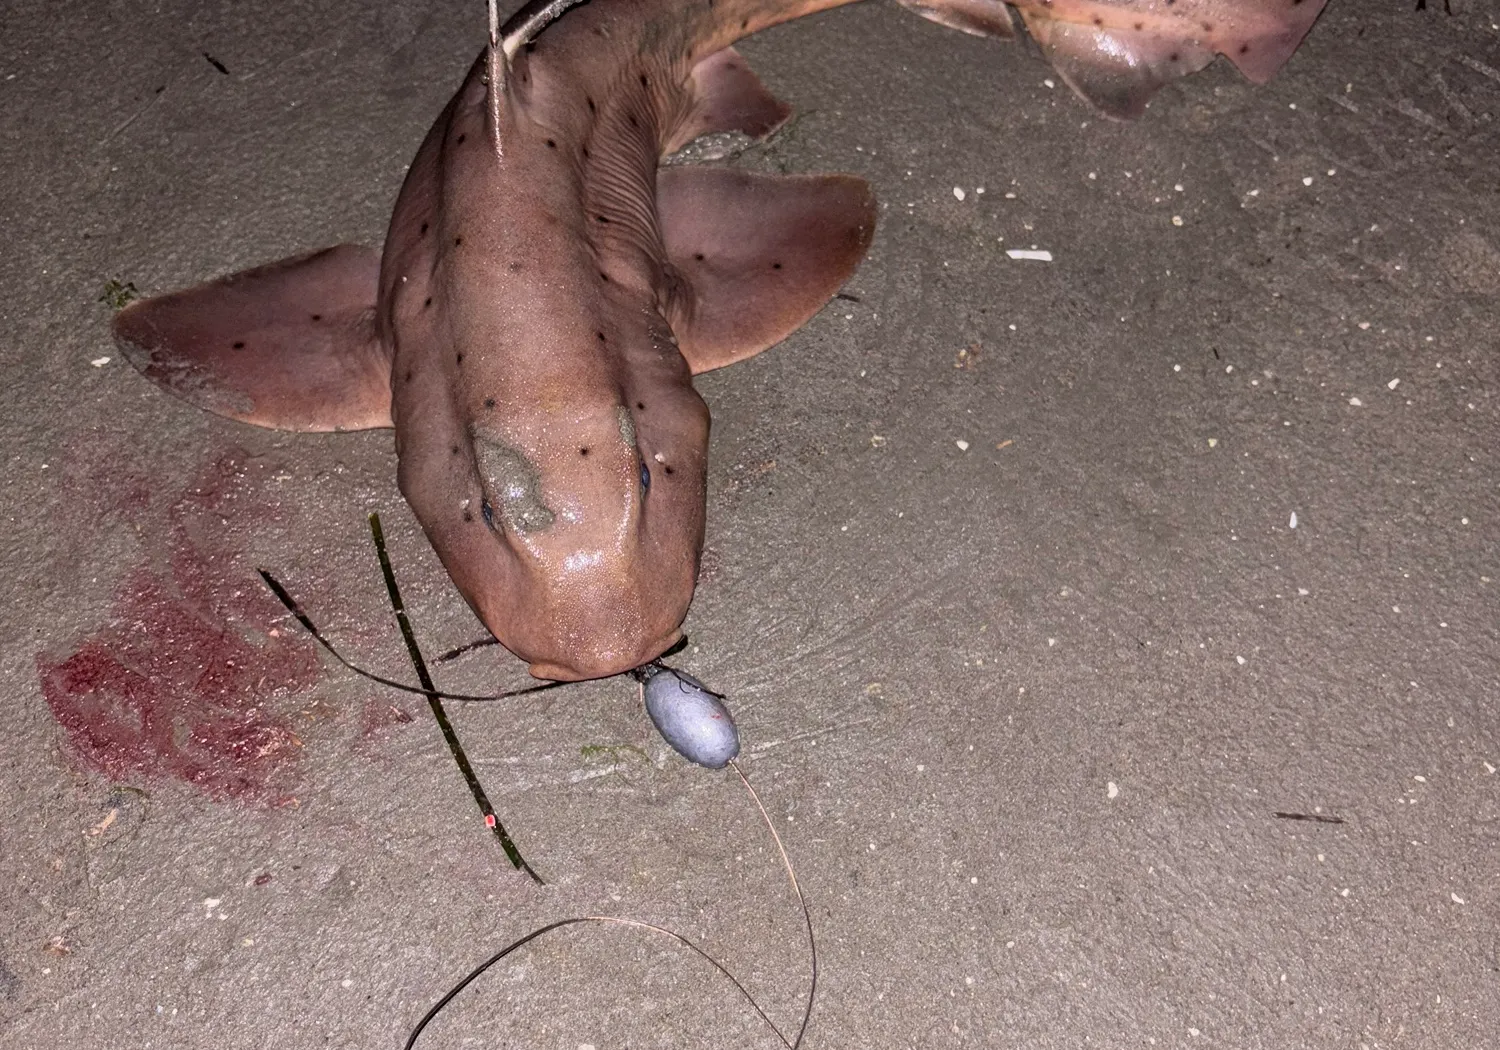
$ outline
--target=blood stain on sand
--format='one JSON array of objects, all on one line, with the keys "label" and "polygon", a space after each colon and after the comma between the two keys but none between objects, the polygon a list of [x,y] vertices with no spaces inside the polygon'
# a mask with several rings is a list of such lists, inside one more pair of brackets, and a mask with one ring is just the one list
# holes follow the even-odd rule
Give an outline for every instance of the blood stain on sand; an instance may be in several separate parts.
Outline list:
[{"label": "blood stain on sand", "polygon": [[264,490],[266,467],[235,450],[222,455],[153,523],[148,499],[132,484],[111,511],[145,526],[142,536],[163,535],[165,550],[147,552],[143,562],[128,572],[116,591],[112,617],[63,658],[40,652],[35,660],[44,697],[78,757],[114,780],[175,778],[194,785],[213,796],[274,804],[288,803],[301,743],[276,702],[319,681],[323,673],[312,641],[277,630],[280,606],[254,584],[252,572],[239,565],[235,529],[265,527],[279,516],[276,503]]}]

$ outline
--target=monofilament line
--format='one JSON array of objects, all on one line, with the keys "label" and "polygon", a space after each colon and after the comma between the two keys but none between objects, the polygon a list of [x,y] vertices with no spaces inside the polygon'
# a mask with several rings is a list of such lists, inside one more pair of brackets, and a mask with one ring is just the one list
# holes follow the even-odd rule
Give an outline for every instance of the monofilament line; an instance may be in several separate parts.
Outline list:
[{"label": "monofilament line", "polygon": [[811,974],[806,1006],[795,1039],[789,1039],[735,975],[716,959],[691,940],[667,928],[635,919],[593,915],[563,919],[539,928],[506,946],[482,962],[437,1001],[415,1026],[402,1050],[412,1050],[423,1031],[449,1003],[490,968],[523,946],[555,930],[571,926],[592,923],[638,928],[659,934],[687,948],[707,962],[726,978],[771,1030],[786,1050],[800,1050],[810,1019],[815,999],[818,973],[817,950],[810,909],[796,877],[793,865],[769,815],[752,785],[737,763],[731,760],[730,764],[747,790],[776,846],[803,916],[809,950]]}]

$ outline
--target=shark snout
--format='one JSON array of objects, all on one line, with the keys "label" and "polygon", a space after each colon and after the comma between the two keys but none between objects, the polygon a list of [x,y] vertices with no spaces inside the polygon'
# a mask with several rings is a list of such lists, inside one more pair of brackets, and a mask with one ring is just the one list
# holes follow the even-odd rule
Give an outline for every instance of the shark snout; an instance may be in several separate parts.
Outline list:
[{"label": "shark snout", "polygon": [[529,673],[535,678],[562,681],[576,681],[609,677],[628,672],[660,656],[679,642],[683,636],[680,628],[674,628],[664,635],[627,650],[617,650],[607,653],[588,653],[568,652],[556,658],[545,658],[532,661],[529,665]]},{"label": "shark snout", "polygon": [[694,573],[662,565],[648,566],[639,560],[583,548],[537,562],[518,556],[525,570],[506,587],[481,587],[471,603],[495,637],[529,666],[530,673],[537,678],[571,681],[608,677],[628,671],[662,655],[682,638],[681,628],[693,596]]}]

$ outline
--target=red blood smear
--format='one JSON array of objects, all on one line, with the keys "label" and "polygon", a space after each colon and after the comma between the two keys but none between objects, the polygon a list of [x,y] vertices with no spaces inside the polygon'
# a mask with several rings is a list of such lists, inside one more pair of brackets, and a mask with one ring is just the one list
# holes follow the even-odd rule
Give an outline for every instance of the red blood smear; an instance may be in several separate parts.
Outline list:
[{"label": "red blood smear", "polygon": [[[166,572],[153,568],[153,557],[127,574],[116,595],[113,618],[63,659],[38,653],[36,664],[44,696],[79,757],[114,780],[175,778],[195,785],[214,796],[275,804],[289,801],[300,744],[275,702],[316,682],[322,674],[313,643],[301,636],[269,633],[280,606],[237,561],[230,529],[267,525],[277,514],[260,490],[265,467],[245,466],[239,453],[220,456],[168,511]],[[125,510],[142,510],[131,485]]]}]

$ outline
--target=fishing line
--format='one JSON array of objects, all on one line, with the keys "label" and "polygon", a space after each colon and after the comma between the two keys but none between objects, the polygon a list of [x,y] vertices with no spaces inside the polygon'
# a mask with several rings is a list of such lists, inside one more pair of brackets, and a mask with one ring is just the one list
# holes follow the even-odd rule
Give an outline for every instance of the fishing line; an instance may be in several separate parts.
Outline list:
[{"label": "fishing line", "polygon": [[800,1050],[810,1019],[815,1000],[818,976],[817,946],[809,907],[788,854],[776,829],[758,794],[738,764],[732,758],[729,763],[749,794],[776,846],[803,917],[810,959],[810,979],[806,1004],[795,1039],[789,1039],[739,979],[726,967],[696,943],[668,928],[643,921],[624,917],[591,915],[562,919],[543,926],[512,942],[483,961],[441,997],[417,1023],[402,1050],[412,1050],[423,1031],[460,993],[493,966],[523,946],[553,931],[571,926],[592,923],[638,928],[659,934],[687,948],[706,961],[731,983],[787,1050]]},{"label": "fishing line", "polygon": [[460,656],[485,647],[498,644],[498,640],[492,637],[479,639],[474,642],[453,648],[435,657],[433,662],[438,663],[448,662]]},{"label": "fishing line", "polygon": [[[451,661],[462,655],[487,647],[500,644],[497,638],[487,637],[448,650],[434,658],[432,663],[443,663]],[[687,646],[688,642],[687,636],[683,636],[671,647],[663,652],[656,659],[660,661],[679,652]]]},{"label": "fishing line", "polygon": [[[342,665],[373,682],[426,697],[452,755],[481,812],[512,864],[539,884],[546,884],[523,858],[499,820],[441,704],[442,698],[465,702],[484,702],[508,699],[572,683],[550,682],[499,694],[483,695],[447,693],[436,689],[410,623],[388,554],[378,513],[369,514],[369,523],[388,596],[420,686],[414,686],[367,671],[349,661],[328,641],[303,608],[268,570],[257,570],[266,585],[311,636]],[[785,847],[760,797],[736,761],[727,760],[751,798],[776,847],[804,920],[810,964],[810,976],[807,1000],[795,1038],[789,1039],[744,985],[729,969],[690,939],[668,928],[632,918],[592,915],[562,919],[532,931],[490,956],[443,995],[416,1024],[403,1048],[411,1050],[422,1032],[460,993],[493,966],[528,943],[558,929],[589,923],[642,929],[662,935],[695,953],[725,977],[788,1050],[800,1050],[815,1003],[819,969],[816,940],[810,910]],[[489,642],[478,642],[444,653],[440,660],[453,658]],[[672,651],[685,647],[685,638]]]},{"label": "fishing line", "polygon": [[442,699],[475,702],[500,700],[553,688],[568,683],[549,682],[519,690],[487,696],[445,693],[435,688],[409,622],[385,545],[378,514],[370,513],[369,524],[388,595],[421,687],[416,687],[366,671],[345,658],[326,639],[301,606],[266,569],[257,570],[265,583],[312,637],[341,664],[370,680],[397,689],[422,695],[426,698],[445,742],[479,809],[484,821],[515,868],[523,871],[538,884],[546,883],[525,860],[495,811],[441,703]]},{"label": "fishing line", "polygon": [[[455,693],[415,686],[371,672],[355,664],[341,654],[325,637],[299,603],[271,573],[264,569],[256,570],[272,592],[310,635],[337,661],[350,670],[374,682],[409,693],[463,702],[494,702],[541,692],[573,683],[554,681],[546,682],[515,690],[495,694],[479,695]],[[451,654],[443,654],[449,659],[458,654],[457,649]]]}]

